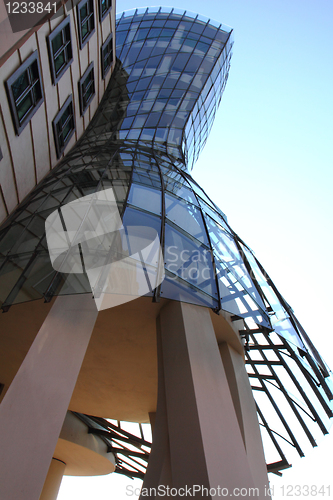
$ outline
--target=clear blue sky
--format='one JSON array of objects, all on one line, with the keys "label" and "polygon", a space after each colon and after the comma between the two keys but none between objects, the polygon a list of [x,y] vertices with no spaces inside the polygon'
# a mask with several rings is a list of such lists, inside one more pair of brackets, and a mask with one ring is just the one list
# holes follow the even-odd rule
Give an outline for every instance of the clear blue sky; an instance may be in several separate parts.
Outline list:
[{"label": "clear blue sky", "polygon": [[[231,225],[253,250],[293,309],[328,364],[333,368],[333,355],[330,341],[333,334],[329,315],[332,309],[332,290],[333,276],[332,253],[333,240],[332,235],[333,205],[332,201],[333,167],[333,0],[180,0],[174,0],[171,6],[205,15],[234,28],[234,46],[230,75],[217,117],[206,146],[193,170],[193,175],[226,214]],[[328,436],[307,456],[299,461],[280,478],[269,475],[275,490],[274,500],[283,500],[281,485],[330,485],[333,497],[332,462],[333,436]],[[64,478],[59,500],[94,498],[100,500],[135,498],[126,496],[126,484],[134,484],[121,478],[82,479]],[[117,1],[117,12],[143,6],[132,0]],[[148,6],[157,2],[144,2]]]}]

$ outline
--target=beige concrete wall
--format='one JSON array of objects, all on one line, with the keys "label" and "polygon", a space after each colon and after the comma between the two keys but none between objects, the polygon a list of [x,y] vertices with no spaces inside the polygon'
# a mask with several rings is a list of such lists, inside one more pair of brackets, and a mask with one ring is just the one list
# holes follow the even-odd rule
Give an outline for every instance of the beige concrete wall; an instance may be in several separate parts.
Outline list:
[{"label": "beige concrete wall", "polygon": [[[76,0],[69,0],[62,9],[60,16],[54,17],[35,30],[31,30],[27,40],[20,44],[7,60],[3,61],[0,72],[0,145],[3,157],[0,161],[0,224],[30,192],[33,188],[58,162],[54,141],[52,123],[59,110],[70,94],[72,94],[76,124],[76,131],[62,155],[67,153],[87,127],[97,108],[111,75],[110,71],[105,81],[101,78],[101,62],[100,47],[110,33],[115,31],[115,1],[111,11],[101,24],[99,20],[98,1],[94,1],[95,15],[95,32],[81,51],[79,45],[77,22]],[[41,68],[41,75],[44,94],[44,101],[20,135],[16,135],[5,87],[5,82],[36,49],[38,51]],[[47,45],[47,37],[63,20],[67,15],[70,16],[73,57],[73,62],[55,86],[52,82]],[[96,93],[83,117],[80,114],[78,82],[92,60],[94,64]],[[13,45],[25,36],[30,32],[21,32],[8,37],[2,29],[6,20],[5,13],[3,8],[0,12],[0,45],[8,50],[8,39]]]},{"label": "beige concrete wall", "polygon": [[62,479],[66,466],[66,464],[59,460],[53,458],[51,462],[45,483],[41,494],[38,500],[56,500],[58,495]]},{"label": "beige concrete wall", "polygon": [[11,48],[13,46],[21,40],[25,36],[29,33],[29,30],[22,31],[14,33],[13,34],[5,6],[5,2],[0,2],[0,58],[4,56]]}]

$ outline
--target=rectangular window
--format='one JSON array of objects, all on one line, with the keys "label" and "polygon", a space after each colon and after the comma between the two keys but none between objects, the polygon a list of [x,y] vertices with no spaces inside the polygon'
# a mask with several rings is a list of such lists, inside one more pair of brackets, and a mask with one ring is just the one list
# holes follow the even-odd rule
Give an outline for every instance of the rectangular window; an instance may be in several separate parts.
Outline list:
[{"label": "rectangular window", "polygon": [[94,0],[81,0],[77,6],[77,10],[78,24],[79,34],[80,48],[82,49],[90,37],[91,37],[95,30],[94,11]]},{"label": "rectangular window", "polygon": [[95,94],[94,70],[94,66],[93,61],[87,69],[82,77],[79,82],[79,91],[80,105],[81,115],[83,115],[89,105]]},{"label": "rectangular window", "polygon": [[70,18],[69,16],[63,20],[48,37],[48,45],[52,78],[55,85],[70,65],[73,59],[70,26]]},{"label": "rectangular window", "polygon": [[108,37],[104,43],[101,48],[101,62],[102,76],[103,80],[105,78],[113,63],[113,41],[112,32]]},{"label": "rectangular window", "polygon": [[69,96],[53,121],[53,129],[57,156],[59,159],[71,138],[75,130],[75,121],[74,116],[72,96]]},{"label": "rectangular window", "polygon": [[43,92],[40,75],[40,69],[37,49],[13,74],[6,82],[6,88],[8,96],[14,124],[17,135],[19,135],[40,106],[44,100]]},{"label": "rectangular window", "polygon": [[102,22],[108,13],[111,9],[112,5],[112,0],[99,0],[99,6],[100,22]]}]

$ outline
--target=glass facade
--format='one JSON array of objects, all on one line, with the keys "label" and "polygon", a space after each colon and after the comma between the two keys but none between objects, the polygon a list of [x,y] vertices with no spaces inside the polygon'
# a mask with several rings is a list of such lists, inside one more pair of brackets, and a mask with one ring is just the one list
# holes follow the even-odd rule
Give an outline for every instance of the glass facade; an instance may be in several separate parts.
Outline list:
[{"label": "glass facade", "polygon": [[[158,232],[164,257],[165,279],[157,288],[147,294],[154,302],[164,298],[182,301],[229,313],[244,342],[247,369],[257,404],[269,470],[276,471],[288,467],[294,451],[302,456],[304,440],[314,446],[318,435],[327,433],[332,410],[331,374],[287,304],[251,251],[229,225],[226,217],[193,179],[189,173],[207,138],[228,77],[232,46],[232,29],[192,14],[171,9],[152,8],[127,12],[118,17],[116,34],[117,52],[116,67],[98,110],[84,135],[60,163],[36,188],[0,229],[0,292],[3,312],[20,302],[38,299],[49,301],[54,295],[90,292],[90,286],[85,274],[66,274],[55,271],[51,265],[45,235],[45,219],[61,206],[95,192],[112,187],[124,225],[153,227]],[[285,407],[291,416],[285,418]]]}]

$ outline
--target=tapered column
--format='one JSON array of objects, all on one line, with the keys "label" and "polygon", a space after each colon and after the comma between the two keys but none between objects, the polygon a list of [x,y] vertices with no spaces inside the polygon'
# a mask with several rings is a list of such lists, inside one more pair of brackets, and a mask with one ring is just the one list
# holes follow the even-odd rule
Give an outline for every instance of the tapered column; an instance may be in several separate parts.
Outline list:
[{"label": "tapered column", "polygon": [[57,498],[63,476],[66,467],[65,463],[59,460],[52,458],[51,462],[44,485],[39,500],[56,500]]},{"label": "tapered column", "polygon": [[[149,463],[144,480],[143,487],[149,489],[158,487],[158,485],[171,486],[172,482],[171,474],[170,451],[169,437],[167,415],[165,388],[164,370],[160,330],[160,322],[158,317],[157,322],[157,344],[158,366],[158,393],[157,410],[152,419],[153,437],[153,444],[149,459]],[[143,492],[143,498],[148,497]],[[153,495],[148,498],[155,498]]]},{"label": "tapered column", "polygon": [[234,404],[238,421],[242,434],[245,448],[251,472],[255,485],[260,487],[261,491],[265,491],[268,487],[267,469],[264,454],[256,407],[247,373],[245,369],[243,357],[224,341],[219,347],[223,363]]},{"label": "tapered column", "polygon": [[9,388],[0,406],[0,498],[6,500],[36,500],[40,496],[77,378],[97,316],[97,309],[91,294],[63,296],[57,298]]},{"label": "tapered column", "polygon": [[[209,310],[193,305],[177,302],[170,302],[161,311],[158,322],[159,338],[159,386],[158,402],[151,457],[143,488],[165,488],[162,471],[169,468],[170,474],[167,485],[174,490],[169,494],[175,498],[179,498],[196,487],[195,497],[200,498],[212,498],[224,489],[223,492],[248,491],[248,496],[258,487],[259,498],[265,498],[262,484],[258,485],[253,477],[241,429],[210,317]],[[158,498],[153,492],[149,498]],[[147,493],[146,489],[142,494],[142,499]]]}]

